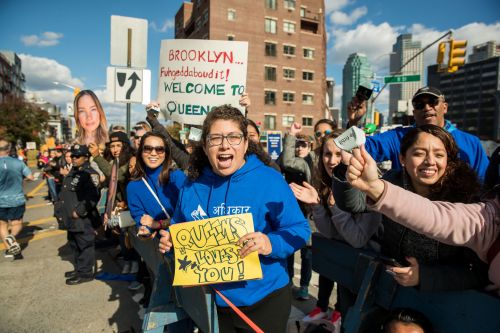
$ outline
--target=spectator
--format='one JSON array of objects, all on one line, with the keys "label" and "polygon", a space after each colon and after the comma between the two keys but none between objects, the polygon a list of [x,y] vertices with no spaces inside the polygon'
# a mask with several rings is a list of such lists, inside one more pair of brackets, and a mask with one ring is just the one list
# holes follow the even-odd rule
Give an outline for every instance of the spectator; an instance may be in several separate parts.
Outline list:
[{"label": "spectator", "polygon": [[[414,95],[412,99],[415,126],[421,126],[425,124],[432,124],[443,128],[453,136],[459,149],[459,157],[473,168],[478,175],[481,181],[484,179],[485,173],[489,162],[485,152],[478,138],[472,135],[458,129],[450,122],[444,118],[448,110],[448,105],[443,94],[438,89],[431,87],[422,87]],[[402,168],[399,158],[399,151],[401,139],[412,127],[399,127],[382,133],[367,137],[365,146],[370,155],[378,162],[382,162],[386,160],[391,160],[393,169],[398,170]],[[356,97],[353,97],[353,101],[348,106],[348,111],[349,125],[355,126],[366,112],[366,101],[359,103]]]},{"label": "spectator", "polygon": [[433,333],[432,325],[428,319],[421,313],[415,310],[407,308],[398,309],[392,310],[386,319],[381,329],[381,333]]},{"label": "spectator", "polygon": [[[246,206],[253,217],[255,231],[242,236],[236,244],[242,246],[239,256],[244,257],[254,251],[258,252],[263,274],[263,279],[213,285],[265,332],[285,332],[291,308],[291,295],[288,275],[286,271],[286,258],[299,248],[303,247],[310,236],[310,229],[292,193],[280,174],[265,165],[269,163],[268,156],[260,155],[253,141],[248,140],[247,121],[238,109],[225,105],[214,108],[207,116],[203,125],[201,143],[192,154],[192,165],[189,171],[189,179],[181,192],[172,223],[187,221],[191,221],[197,216],[204,218],[227,215],[228,211],[220,206]],[[242,319],[235,315],[225,302],[217,294],[216,299],[220,332],[248,331],[250,329]],[[162,252],[170,250],[171,246],[170,235],[167,231],[161,230],[160,248]],[[198,214],[192,214],[195,210]]]},{"label": "spectator", "polygon": [[367,193],[369,200],[369,208],[379,212],[398,223],[417,232],[450,245],[462,245],[474,250],[483,261],[489,263],[489,279],[494,284],[487,289],[494,290],[500,295],[500,252],[497,245],[500,241],[500,225],[498,221],[500,214],[500,188],[497,183],[493,200],[489,200],[485,203],[473,203],[469,204],[440,202],[435,202],[405,190],[386,181],[378,179],[376,163],[362,146],[360,151],[354,150],[354,156],[351,160],[347,176],[350,183],[355,187]]},{"label": "spectator", "polygon": [[[487,282],[484,264],[480,262],[476,256],[467,249],[462,247],[454,247],[441,243],[401,226],[388,218],[383,216],[384,232],[381,251],[385,255],[397,260],[403,267],[390,266],[388,270],[399,284],[405,286],[417,286],[422,291],[445,290],[459,290],[483,287]],[[476,175],[467,164],[458,158],[458,148],[450,133],[441,127],[429,124],[414,128],[405,135],[401,142],[401,164],[405,166],[403,170],[390,172],[384,175],[385,179],[395,184],[432,200],[443,200],[451,202],[471,202],[478,192],[479,186]]]},{"label": "spectator", "polygon": [[[350,196],[346,201],[359,200],[364,200],[364,196],[359,191],[347,190],[342,178],[339,174],[345,174],[345,166],[342,162],[341,150],[336,145],[334,140],[343,130],[335,130],[334,132],[325,136],[319,150],[319,162],[314,179],[314,187],[306,182],[302,185],[291,182],[290,186],[297,199],[311,206],[315,226],[322,235],[328,238],[344,241],[356,248],[364,247],[368,242],[368,248],[380,252],[380,245],[374,240],[369,239],[379,230],[380,214],[366,213],[353,214],[342,210],[337,203],[338,194]],[[309,321],[327,318],[329,299],[335,283],[320,274],[318,296],[316,307],[302,320]],[[338,284],[337,293],[337,303],[330,319],[338,328],[341,317],[345,316],[349,307],[353,305],[356,297],[350,290]]]},{"label": "spectator", "polygon": [[[25,204],[26,200],[23,191],[23,178],[30,180],[34,179],[30,169],[22,162],[15,158],[8,156],[12,145],[6,140],[0,137],[0,236],[6,247],[5,257],[17,259],[23,259],[21,252],[21,248],[16,239],[22,228],[22,221],[25,210]],[[9,230],[9,223],[10,225],[10,233]]]}]

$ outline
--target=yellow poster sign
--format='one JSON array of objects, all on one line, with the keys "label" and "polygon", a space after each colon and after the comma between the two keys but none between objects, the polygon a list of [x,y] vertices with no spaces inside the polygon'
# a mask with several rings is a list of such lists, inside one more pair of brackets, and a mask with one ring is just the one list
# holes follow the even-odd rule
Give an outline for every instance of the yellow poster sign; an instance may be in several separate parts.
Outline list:
[{"label": "yellow poster sign", "polygon": [[174,224],[170,226],[171,237],[173,244],[175,256],[175,274],[173,284],[175,286],[190,285],[188,286],[238,281],[262,278],[262,272],[257,251],[253,252],[243,259],[239,255],[240,247],[235,244],[240,238],[246,234],[254,231],[252,213],[223,216],[190,222]]}]

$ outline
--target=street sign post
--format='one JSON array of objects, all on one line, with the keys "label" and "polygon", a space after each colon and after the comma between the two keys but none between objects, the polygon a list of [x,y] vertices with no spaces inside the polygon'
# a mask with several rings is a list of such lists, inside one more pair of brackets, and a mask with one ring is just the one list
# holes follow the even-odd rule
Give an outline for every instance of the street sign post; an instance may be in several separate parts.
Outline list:
[{"label": "street sign post", "polygon": [[384,77],[384,83],[387,84],[393,84],[409,82],[415,82],[420,81],[420,75],[418,74],[416,75],[404,75],[390,76]]}]

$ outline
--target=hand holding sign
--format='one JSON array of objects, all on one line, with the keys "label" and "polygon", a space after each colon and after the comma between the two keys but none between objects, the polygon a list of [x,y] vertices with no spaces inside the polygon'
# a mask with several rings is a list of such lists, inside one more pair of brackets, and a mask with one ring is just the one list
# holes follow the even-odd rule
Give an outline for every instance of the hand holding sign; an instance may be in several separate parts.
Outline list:
[{"label": "hand holding sign", "polygon": [[363,144],[366,142],[366,137],[364,131],[355,126],[352,126],[341,135],[334,139],[335,144],[341,149],[350,152],[355,148],[359,148]]}]

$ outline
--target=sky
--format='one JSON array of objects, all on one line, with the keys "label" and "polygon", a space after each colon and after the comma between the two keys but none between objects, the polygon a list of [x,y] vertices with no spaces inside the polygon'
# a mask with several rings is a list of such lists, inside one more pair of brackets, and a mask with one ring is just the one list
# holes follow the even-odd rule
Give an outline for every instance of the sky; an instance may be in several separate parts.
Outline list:
[{"label": "sky", "polygon": [[[66,103],[73,101],[72,90],[60,85],[54,85],[54,81],[96,91],[104,106],[109,122],[113,124],[125,124],[125,104],[110,103],[105,93],[106,81],[106,69],[110,64],[110,27],[111,15],[134,17],[148,20],[147,66],[152,72],[152,99],[156,98],[157,73],[161,39],[174,39],[174,18],[183,1],[177,0],[87,0],[81,3],[65,0],[0,0],[0,50],[15,51],[22,60],[22,70],[26,77],[26,90],[45,100],[60,105],[64,111]],[[424,0],[417,1],[401,0],[325,0],[327,38],[327,76],[335,79],[336,83],[334,104],[340,108],[342,87],[342,69],[349,54],[358,52],[366,54],[377,76],[388,75],[389,55],[398,35],[412,32],[414,41],[419,39],[424,47],[452,28],[454,39],[468,39],[468,55],[473,46],[491,40],[500,41],[500,2],[496,0],[456,1]],[[132,108],[132,123],[144,119],[144,114],[142,105],[134,104]],[[424,66],[435,64],[436,46],[424,52]],[[378,99],[376,106],[381,111],[387,110],[388,94],[386,89]],[[251,2],[260,0],[239,0]]]}]

